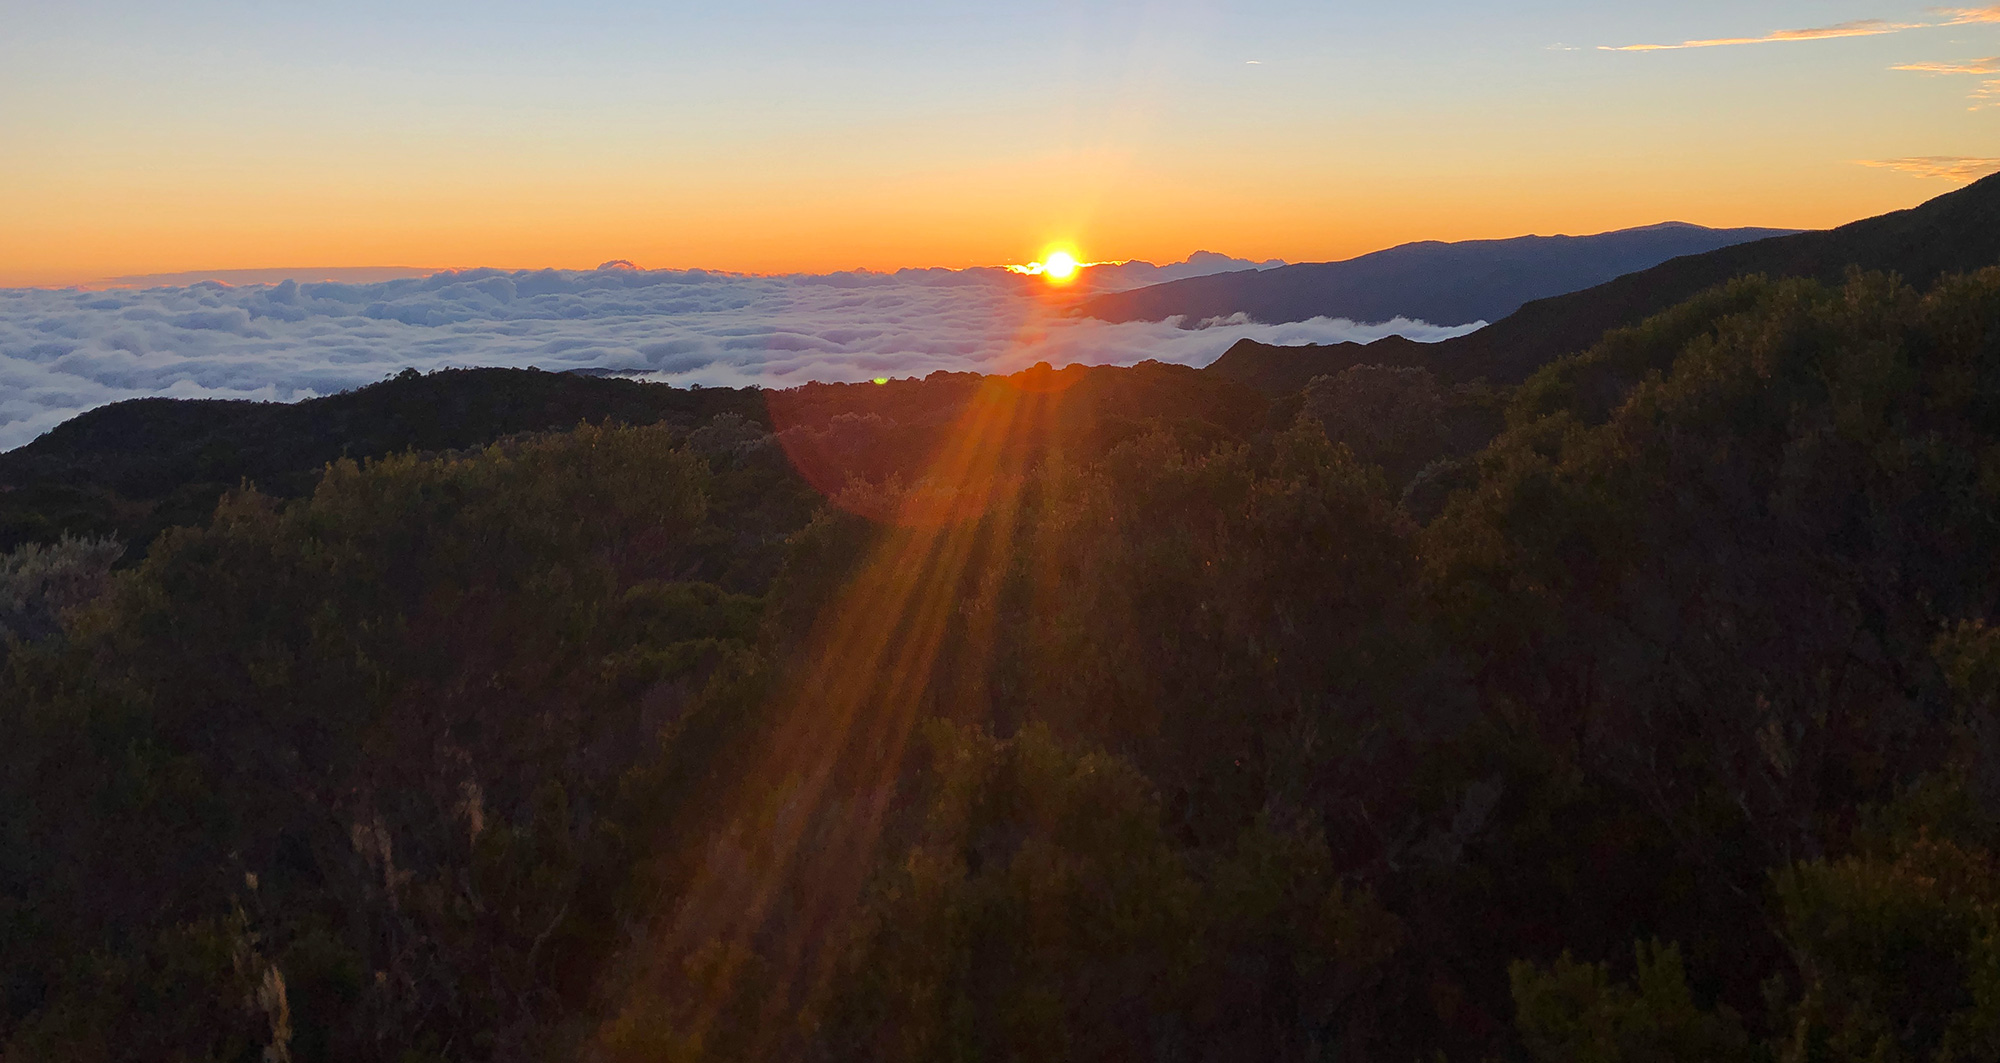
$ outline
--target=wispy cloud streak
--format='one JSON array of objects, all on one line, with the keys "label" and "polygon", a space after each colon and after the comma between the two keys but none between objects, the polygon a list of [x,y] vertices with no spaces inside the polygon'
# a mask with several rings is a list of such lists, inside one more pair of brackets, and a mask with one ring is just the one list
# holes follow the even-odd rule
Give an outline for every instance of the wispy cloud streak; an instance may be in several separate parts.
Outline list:
[{"label": "wispy cloud streak", "polygon": [[[1689,40],[1674,44],[1640,44],[1617,46],[1599,46],[1599,50],[1617,52],[1650,52],[1880,36],[1914,30],[1981,24],[2000,24],[2000,5],[1983,8],[1943,8],[1933,9],[1944,21],[1917,23],[1893,22],[1881,19],[1860,19],[1819,27],[1776,31],[1762,36]],[[1896,66],[1891,69],[1937,75],[1982,75],[2000,73],[2000,56],[1983,59],[1957,62],[1946,61],[1909,63]],[[2000,104],[2000,80],[1988,80],[1972,94],[1975,110]]]},{"label": "wispy cloud streak", "polygon": [[1944,75],[1968,74],[1973,75],[2000,73],[2000,56],[1961,62],[1923,62],[1898,65],[1890,69],[1899,71],[1908,71]]},{"label": "wispy cloud streak", "polygon": [[1969,182],[2000,172],[2000,158],[1990,158],[1947,156],[1931,156],[1876,160],[1862,160],[1860,165],[1894,170],[1926,178],[1940,178]]},{"label": "wispy cloud streak", "polygon": [[[1923,62],[1898,65],[1890,69],[1938,75],[1981,75],[2000,74],[2000,56],[1959,62]],[[1991,106],[2000,105],[2000,79],[1986,80],[1970,97],[1977,102],[1972,109],[1976,110]]]},{"label": "wispy cloud streak", "polygon": [[[1600,46],[1600,50],[1623,52],[1665,51],[1876,36],[1898,33],[1903,31],[2000,22],[2000,5],[1982,8],[1938,8],[1933,10],[1946,19],[1939,22],[1902,23],[1878,19],[1853,20],[1826,26],[1777,31],[1761,36],[1689,40],[1671,44],[1639,44],[1619,46]],[[1929,69],[1930,64],[1916,64],[1895,69]],[[1980,71],[1939,71],[1934,72],[1984,72]]]},{"label": "wispy cloud streak", "polygon": [[1620,46],[1600,46],[1600,50],[1624,52],[1664,51],[1761,44],[1799,42],[1843,38],[1876,36],[1929,27],[1928,23],[1894,23],[1879,19],[1863,19],[1828,26],[1777,31],[1763,36],[1690,40],[1672,44],[1640,44]]},{"label": "wispy cloud streak", "polygon": [[1986,23],[2000,23],[2000,5],[1976,9],[1939,9],[1942,14],[1953,16],[1945,25],[1951,26]]}]

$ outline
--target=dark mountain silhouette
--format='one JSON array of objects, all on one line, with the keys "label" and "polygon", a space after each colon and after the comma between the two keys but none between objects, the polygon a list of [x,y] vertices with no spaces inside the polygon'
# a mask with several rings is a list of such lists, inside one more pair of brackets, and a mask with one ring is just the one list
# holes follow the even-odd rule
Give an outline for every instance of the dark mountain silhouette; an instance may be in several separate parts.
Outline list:
[{"label": "dark mountain silhouette", "polygon": [[342,458],[363,459],[407,451],[451,451],[525,432],[569,429],[584,421],[633,424],[692,423],[728,411],[762,423],[767,417],[757,389],[678,389],[574,374],[502,369],[465,369],[421,375],[410,369],[390,380],[349,392],[291,404],[232,400],[134,399],[101,407],[71,419],[24,446],[0,455],[0,552],[26,541],[51,540],[60,534],[114,534],[142,548],[161,528],[205,520],[221,494],[247,480],[280,497],[308,493],[326,463]]},{"label": "dark mountain silhouette", "polygon": [[1530,302],[1506,318],[1472,334],[1433,344],[1419,344],[1396,337],[1365,345],[1352,343],[1282,347],[1241,340],[1206,370],[1274,395],[1296,391],[1313,378],[1359,364],[1422,365],[1449,381],[1519,382],[1551,360],[1588,348],[1611,329],[1636,324],[1700,292],[1740,276],[1805,277],[1831,283],[1840,281],[1850,269],[1893,272],[1921,290],[1943,275],[2000,264],[2000,174],[1910,209],[1859,221],[1835,229],[1792,234],[1678,258],[1588,289]]},{"label": "dark mountain silhouette", "polygon": [[1264,344],[1246,338],[1233,345],[1203,371],[1250,387],[1271,398],[1300,392],[1314,377],[1334,374],[1356,365],[1416,366],[1439,370],[1433,359],[1435,344],[1424,344],[1399,336],[1390,336],[1372,343],[1345,342],[1336,344],[1291,346]]},{"label": "dark mountain silhouette", "polygon": [[1400,317],[1447,325],[1499,320],[1529,301],[1585,288],[1678,257],[1788,233],[1777,229],[1710,229],[1678,222],[1587,236],[1532,236],[1499,240],[1411,243],[1340,262],[1302,264],[1189,278],[1094,298],[1082,304],[1080,313],[1114,322],[1163,320],[1179,315],[1187,325],[1242,313],[1257,321],[1276,324],[1330,316],[1377,323]]},{"label": "dark mountain silhouette", "polygon": [[[792,429],[794,462],[839,465],[824,486],[837,491],[850,471],[915,478],[923,469],[912,461],[935,450],[979,387],[979,374],[942,372],[878,384],[813,384],[774,393],[751,388],[685,389],[606,376],[607,370],[563,372],[490,368],[403,374],[354,391],[296,403],[148,398],[115,403],[81,414],[15,451],[0,453],[0,555],[24,543],[54,541],[63,535],[108,535],[125,542],[136,559],[165,527],[200,525],[224,493],[247,481],[269,496],[289,499],[309,494],[329,461],[377,458],[405,452],[459,452],[525,433],[568,431],[585,422],[690,429],[730,413],[758,431]],[[1014,376],[1031,390],[1065,394],[1037,445],[1059,445],[1070,453],[1096,453],[1158,421],[1183,434],[1244,438],[1262,426],[1268,403],[1254,391],[1185,366],[1150,362],[1131,367],[1036,367]]]}]

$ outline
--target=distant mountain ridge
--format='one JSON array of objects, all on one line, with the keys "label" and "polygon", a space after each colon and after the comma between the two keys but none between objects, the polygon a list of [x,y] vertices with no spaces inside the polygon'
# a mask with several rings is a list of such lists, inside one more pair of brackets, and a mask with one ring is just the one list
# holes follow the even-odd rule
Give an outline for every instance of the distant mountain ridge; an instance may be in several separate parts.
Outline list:
[{"label": "distant mountain ridge", "polygon": [[1590,348],[1609,330],[1638,323],[1698,293],[1741,276],[1804,277],[1837,284],[1851,268],[1895,273],[1922,290],[1942,276],[2000,265],[2000,174],[1910,208],[1832,229],[1791,234],[1682,257],[1578,291],[1528,303],[1509,316],[1472,334],[1432,344],[1419,344],[1392,337],[1375,343],[1282,347],[1241,340],[1205,370],[1272,394],[1295,392],[1314,377],[1359,364],[1427,366],[1446,381],[1463,382],[1483,378],[1497,384],[1519,383],[1549,361]]},{"label": "distant mountain ridge", "polygon": [[[79,285],[87,289],[185,287],[203,283],[217,283],[233,286],[328,283],[366,285],[390,281],[471,275],[500,275],[521,272],[484,267],[339,266],[335,267],[287,267],[199,270],[105,277]],[[1110,292],[1227,272],[1253,272],[1286,266],[1283,259],[1256,261],[1201,249],[1184,260],[1162,264],[1138,259],[1091,265],[1083,278],[1089,289]],[[590,269],[562,270],[572,274],[677,272],[651,270],[628,259],[614,259]],[[774,274],[802,278],[841,278],[879,275],[869,271],[835,271],[821,274],[806,273]],[[918,268],[892,272],[925,273],[934,270]],[[999,271],[999,267],[971,267],[975,270]],[[938,269],[942,273],[968,272],[963,270]]]},{"label": "distant mountain ridge", "polygon": [[284,267],[280,268],[199,270],[109,277],[82,286],[88,288],[136,288],[183,287],[204,282],[232,285],[275,285],[288,280],[303,284],[325,282],[356,284],[378,283],[383,281],[431,276],[448,270],[432,267],[383,266],[379,267]]},{"label": "distant mountain ridge", "polygon": [[1286,263],[1281,258],[1259,262],[1204,250],[1195,252],[1183,261],[1159,265],[1142,259],[1091,266],[1085,273],[1084,282],[1094,290],[1118,292],[1177,281],[1229,273],[1253,274],[1285,267]]},{"label": "distant mountain ridge", "polygon": [[1086,300],[1079,313],[1112,322],[1159,321],[1178,316],[1190,327],[1202,321],[1244,314],[1255,321],[1273,325],[1325,317],[1377,323],[1402,318],[1444,325],[1499,320],[1530,301],[1582,289],[1679,257],[1793,232],[1761,228],[1715,229],[1674,222],[1585,236],[1528,236],[1497,240],[1410,243],[1339,262],[1308,263],[1182,279]]}]

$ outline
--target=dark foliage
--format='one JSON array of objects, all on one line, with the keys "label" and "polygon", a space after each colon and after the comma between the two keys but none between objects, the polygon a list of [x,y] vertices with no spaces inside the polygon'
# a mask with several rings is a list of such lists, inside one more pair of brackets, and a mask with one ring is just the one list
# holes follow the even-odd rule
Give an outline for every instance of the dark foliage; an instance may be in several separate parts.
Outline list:
[{"label": "dark foliage", "polygon": [[1371,343],[1348,342],[1324,345],[1278,346],[1245,339],[1234,344],[1203,372],[1247,386],[1273,399],[1300,391],[1315,378],[1333,375],[1356,366],[1371,365],[1422,368],[1428,364],[1429,352],[1436,346],[1393,335]]},{"label": "dark foliage", "polygon": [[569,429],[582,422],[691,425],[725,411],[762,422],[762,399],[754,389],[681,390],[572,374],[473,368],[421,375],[413,371],[357,391],[291,404],[214,400],[138,399],[102,407],[66,422],[25,446],[0,456],[0,551],[65,535],[111,535],[126,541],[138,558],[159,530],[203,521],[223,493],[249,481],[267,493],[286,498],[308,494],[328,462],[382,457],[409,450],[439,452],[482,446],[511,434]]},{"label": "dark foliage", "polygon": [[[509,437],[484,448],[331,463],[298,498],[234,490],[201,524],[165,531],[137,565],[106,576],[110,548],[72,541],[8,554],[0,573],[39,598],[0,616],[0,1043],[7,1059],[362,1060],[1991,1060],[2000,1050],[2000,481],[2000,268],[1913,289],[1886,275],[1735,281],[1617,332],[1502,394],[1386,367],[1348,372],[1287,403],[1166,365],[813,387],[771,396],[769,424],[734,409]],[[1453,428],[1454,409],[1485,417],[1482,448]]]},{"label": "dark foliage", "polygon": [[1587,349],[1609,330],[1633,326],[1711,288],[1742,276],[1797,277],[1837,285],[1850,267],[1892,273],[1923,289],[1949,273],[1977,270],[2000,261],[2000,175],[1913,208],[1828,230],[1771,238],[1678,258],[1581,291],[1530,302],[1504,319],[1472,334],[1425,347],[1393,337],[1367,345],[1276,347],[1241,340],[1209,370],[1272,394],[1299,390],[1312,378],[1359,364],[1423,365],[1449,383],[1485,379],[1497,384],[1517,384],[1549,361]]}]

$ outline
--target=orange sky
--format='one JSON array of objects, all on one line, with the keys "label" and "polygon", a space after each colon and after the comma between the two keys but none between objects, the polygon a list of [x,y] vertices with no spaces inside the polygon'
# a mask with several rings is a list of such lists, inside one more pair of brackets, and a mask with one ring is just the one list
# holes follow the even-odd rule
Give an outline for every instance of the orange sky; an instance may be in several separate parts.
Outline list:
[{"label": "orange sky", "polygon": [[1797,190],[1775,180],[1757,188],[1665,178],[1641,189],[1619,174],[1619,195],[1598,192],[1587,182],[1545,188],[1536,179],[1478,182],[1431,176],[1396,182],[1347,181],[1327,186],[1177,187],[1167,181],[1094,196],[1018,183],[1011,174],[965,175],[801,192],[784,188],[692,189],[684,192],[489,190],[476,195],[232,189],[228,195],[123,187],[52,204],[39,216],[7,220],[0,285],[68,284],[124,275],[200,269],[384,265],[584,268],[621,257],[645,266],[775,272],[938,265],[955,267],[1023,261],[1051,242],[1073,243],[1089,256],[1175,261],[1198,249],[1296,261],[1342,258],[1414,239],[1469,239],[1558,232],[1583,233],[1676,219],[1717,226],[1822,227],[1908,206],[1955,186],[1858,166]]},{"label": "orange sky", "polygon": [[1824,3],[1695,4],[1653,17],[1558,3],[1528,20],[1452,3],[1466,18],[1423,36],[1408,16],[1292,3],[1027,3],[1007,22],[951,5],[858,4],[805,10],[787,2],[649,23],[632,4],[598,5],[631,21],[569,26],[549,3],[443,4],[415,24],[394,5],[362,3],[339,25],[217,2],[192,4],[181,19],[123,0],[96,0],[55,11],[27,10],[0,54],[0,285],[62,285],[127,274],[284,266],[586,267],[620,257],[647,266],[774,272],[1020,262],[1060,240],[1097,259],[1177,260],[1198,249],[1295,261],[1343,258],[1405,241],[1587,232],[1665,221],[1817,228],[1915,204],[1961,184],[1858,163],[1906,157],[2000,155],[2000,109],[1976,107],[1977,80],[1893,69],[2000,53],[2000,23],[1837,39],[1640,53],[1603,51],[1640,42],[1754,38],[1823,16]]}]

